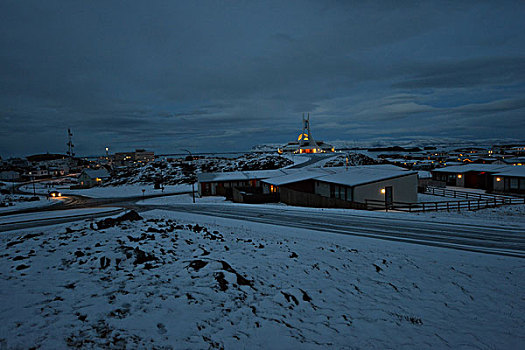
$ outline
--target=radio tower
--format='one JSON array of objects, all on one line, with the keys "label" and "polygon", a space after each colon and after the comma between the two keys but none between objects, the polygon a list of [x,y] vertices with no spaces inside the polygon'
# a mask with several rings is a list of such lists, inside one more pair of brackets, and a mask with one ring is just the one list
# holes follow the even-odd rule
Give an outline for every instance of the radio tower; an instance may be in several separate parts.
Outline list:
[{"label": "radio tower", "polygon": [[68,127],[68,144],[67,142],[68,149],[67,154],[68,156],[72,157],[76,154],[73,151],[74,146],[72,142],[72,137],[73,135],[70,129]]}]

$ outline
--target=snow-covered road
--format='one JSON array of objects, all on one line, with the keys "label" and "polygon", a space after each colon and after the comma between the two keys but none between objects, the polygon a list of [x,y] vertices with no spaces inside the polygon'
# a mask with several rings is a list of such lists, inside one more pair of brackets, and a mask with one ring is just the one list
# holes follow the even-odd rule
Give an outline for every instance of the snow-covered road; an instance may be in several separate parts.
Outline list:
[{"label": "snow-covered road", "polygon": [[244,205],[211,204],[149,205],[141,209],[159,209],[197,214],[290,227],[313,229],[319,231],[405,242],[479,252],[525,258],[525,230],[519,225],[496,226],[432,221],[407,218],[377,217],[365,212],[361,215],[357,213],[339,213],[326,211],[304,210],[291,210],[281,207],[256,206]]}]

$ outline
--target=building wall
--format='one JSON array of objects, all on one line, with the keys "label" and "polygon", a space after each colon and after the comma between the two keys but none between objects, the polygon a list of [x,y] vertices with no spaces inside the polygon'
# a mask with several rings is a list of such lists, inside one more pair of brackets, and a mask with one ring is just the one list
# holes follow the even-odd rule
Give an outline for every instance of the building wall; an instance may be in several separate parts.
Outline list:
[{"label": "building wall", "polygon": [[461,174],[461,178],[458,177],[458,175],[456,175],[456,186],[461,187],[465,187],[465,174]]},{"label": "building wall", "polygon": [[[509,193],[525,193],[525,178],[506,176],[494,176],[493,179],[494,191]],[[497,178],[500,178],[500,181],[497,181]]]},{"label": "building wall", "polygon": [[354,202],[364,203],[366,199],[384,201],[384,195],[380,191],[387,186],[392,186],[393,196],[394,202],[400,202],[417,203],[417,174],[413,174],[392,179],[380,181],[364,185],[354,187]]},{"label": "building wall", "polygon": [[286,188],[281,187],[280,194],[280,198],[281,202],[291,205],[310,207],[323,208],[344,208],[363,209],[367,208],[362,204],[347,201],[335,198],[331,198],[315,194],[296,191]]},{"label": "building wall", "polygon": [[[493,179],[493,187],[494,191],[499,191],[503,192],[505,188],[504,187],[504,177],[500,176],[494,176]],[[497,181],[497,179],[500,179],[500,181]]]},{"label": "building wall", "polygon": [[315,193],[322,196],[326,197],[330,197],[330,184],[318,181],[316,181],[315,189]]}]

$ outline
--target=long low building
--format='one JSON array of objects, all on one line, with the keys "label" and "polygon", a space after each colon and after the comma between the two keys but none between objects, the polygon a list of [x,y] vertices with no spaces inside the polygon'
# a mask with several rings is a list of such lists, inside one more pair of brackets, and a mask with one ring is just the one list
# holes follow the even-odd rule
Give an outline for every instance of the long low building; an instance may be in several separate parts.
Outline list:
[{"label": "long low building", "polygon": [[525,166],[521,166],[494,164],[467,164],[465,165],[451,166],[432,170],[432,179],[447,184],[445,185],[472,188],[477,188],[489,191],[522,193],[525,192],[525,183],[523,179],[525,176]]},{"label": "long low building", "polygon": [[507,167],[492,175],[493,179],[493,188],[495,192],[516,193],[525,194],[525,166],[510,166],[512,167]]},{"label": "long low building", "polygon": [[417,202],[417,172],[410,171],[391,165],[372,165],[368,166],[325,168],[284,169],[260,171],[217,173],[203,173],[198,175],[199,191],[200,196],[213,195],[222,195],[233,198],[234,189],[242,189],[243,193],[252,191],[264,195],[279,194],[281,202],[293,205],[321,207],[355,207],[351,204],[359,203],[363,204],[367,202],[398,202],[413,203]]},{"label": "long low building", "polygon": [[417,172],[408,171],[391,165],[372,165],[370,166],[358,166],[346,168],[319,169],[262,180],[264,193],[273,192],[280,192],[282,202],[293,205],[319,206],[314,202],[326,203],[325,198],[335,199],[334,206],[343,206],[337,205],[338,201],[357,203],[368,203],[396,202],[413,203],[417,202]]}]

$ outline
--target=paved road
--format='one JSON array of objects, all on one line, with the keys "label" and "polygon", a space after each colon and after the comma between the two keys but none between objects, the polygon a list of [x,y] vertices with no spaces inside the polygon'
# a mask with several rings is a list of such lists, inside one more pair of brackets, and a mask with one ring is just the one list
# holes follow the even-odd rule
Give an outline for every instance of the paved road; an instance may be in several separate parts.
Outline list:
[{"label": "paved road", "polygon": [[40,227],[65,223],[89,219],[93,219],[122,213],[125,209],[120,208],[116,208],[116,209],[103,212],[97,212],[85,214],[73,215],[61,217],[43,218],[37,218],[28,220],[13,222],[8,222],[0,224],[0,232],[10,231],[36,227]]},{"label": "paved road", "polygon": [[194,205],[181,205],[135,206],[140,210],[159,209],[197,214],[269,224],[282,226],[311,229],[319,231],[389,240],[493,254],[525,258],[525,230],[521,228],[503,227],[448,223],[431,222],[414,219],[403,219],[354,214],[342,214],[322,212],[289,210],[281,208],[264,208],[247,206],[192,204]]}]

